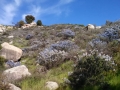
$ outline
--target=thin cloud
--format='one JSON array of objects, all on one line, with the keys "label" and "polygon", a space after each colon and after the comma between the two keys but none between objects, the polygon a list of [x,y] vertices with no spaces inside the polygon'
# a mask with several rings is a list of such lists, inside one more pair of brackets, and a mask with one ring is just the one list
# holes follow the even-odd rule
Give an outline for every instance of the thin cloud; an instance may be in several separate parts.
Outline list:
[{"label": "thin cloud", "polygon": [[68,4],[74,1],[75,0],[60,0],[59,4],[64,5],[64,4]]},{"label": "thin cloud", "polygon": [[[43,8],[39,6],[31,5],[32,6],[32,10],[26,13],[28,13],[33,15],[37,18],[45,15],[48,15],[53,14],[58,16],[64,13],[67,17],[68,16],[70,11],[68,8],[63,8],[63,6],[69,4],[75,0],[58,0],[60,1],[52,6],[45,8]],[[24,19],[26,15],[29,15],[27,14],[23,14],[22,17]],[[47,2],[47,0],[46,0],[46,4]]]},{"label": "thin cloud", "polygon": [[[59,16],[63,14],[65,15],[69,15],[70,10],[71,11],[68,6],[70,6],[68,5],[74,1],[75,0],[59,0],[58,2],[51,6],[47,7],[42,7],[41,4],[45,4],[49,2],[49,0],[37,0],[35,3],[34,0],[14,0],[10,1],[6,0],[1,0],[0,5],[0,13],[1,11],[0,18],[0,23],[3,24],[12,24],[14,18],[16,18],[16,17],[20,19],[18,16],[19,16],[17,12],[19,11],[21,13],[22,19],[25,19],[25,16],[29,14],[33,15],[33,17],[34,15],[36,19],[43,17],[47,15],[54,15]],[[24,12],[21,8],[20,10],[19,7],[25,7],[26,3],[27,5],[28,3],[29,7],[26,7],[25,10]],[[34,5],[33,3],[34,1]]]},{"label": "thin cloud", "polygon": [[21,2],[21,0],[14,0],[17,6],[20,6]]},{"label": "thin cloud", "polygon": [[[12,21],[14,16],[15,16],[16,7],[15,9],[14,6],[11,4],[7,4],[7,5],[3,7],[3,11],[1,15],[0,14],[1,19],[0,17],[0,23],[5,24],[11,24]],[[1,18],[1,16],[2,16],[2,17]]]},{"label": "thin cloud", "polygon": [[20,0],[14,0],[14,2],[7,2],[6,4],[6,0],[4,4],[3,2],[2,5],[0,7],[1,8],[0,11],[1,12],[0,17],[0,23],[3,24],[12,24],[13,18],[15,17],[18,7],[18,5],[19,7],[21,3]]},{"label": "thin cloud", "polygon": [[22,19],[25,20],[25,16],[30,15],[32,15],[37,18],[39,16],[40,16],[41,11],[42,13],[41,7],[38,7],[33,5],[32,8],[32,10],[31,11],[27,13],[22,15]]}]

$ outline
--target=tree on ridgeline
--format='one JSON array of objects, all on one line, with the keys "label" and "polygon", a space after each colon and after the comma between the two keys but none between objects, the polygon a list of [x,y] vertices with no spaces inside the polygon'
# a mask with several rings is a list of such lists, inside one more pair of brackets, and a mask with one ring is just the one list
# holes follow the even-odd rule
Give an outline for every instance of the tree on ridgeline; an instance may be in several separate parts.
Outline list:
[{"label": "tree on ridgeline", "polygon": [[35,19],[35,17],[31,15],[27,15],[25,18],[25,20],[28,24],[32,23]]}]

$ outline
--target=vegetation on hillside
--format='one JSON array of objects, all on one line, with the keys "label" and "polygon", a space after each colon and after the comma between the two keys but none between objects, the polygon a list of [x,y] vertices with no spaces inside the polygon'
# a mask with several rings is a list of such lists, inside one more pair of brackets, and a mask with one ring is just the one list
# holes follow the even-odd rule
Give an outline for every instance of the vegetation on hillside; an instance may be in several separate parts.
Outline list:
[{"label": "vegetation on hillside", "polygon": [[20,28],[26,23],[22,20],[18,22],[19,28]]},{"label": "vegetation on hillside", "polygon": [[37,21],[37,26],[42,26],[42,21],[40,20]]},{"label": "vegetation on hillside", "polygon": [[[85,30],[85,25],[62,24],[58,24],[49,26],[37,27],[31,27],[28,29],[18,29],[11,31],[5,33],[9,33],[8,35],[13,35],[14,37],[15,38],[11,39],[6,38],[7,35],[0,35],[1,40],[2,39],[1,43],[5,42],[5,41],[9,42],[13,40],[13,45],[17,46],[23,50],[23,55],[21,59],[21,63],[27,66],[30,71],[32,74],[30,77],[24,78],[18,81],[14,82],[15,85],[19,87],[23,90],[46,90],[45,87],[45,83],[48,81],[53,81],[58,82],[59,86],[58,90],[119,90],[120,88],[120,80],[119,82],[120,76],[120,39],[119,41],[120,35],[120,21],[112,22],[107,21],[105,26],[104,24],[101,29]],[[31,16],[29,16],[29,18],[26,16],[27,23],[31,23],[35,18]],[[5,61],[0,56],[0,64],[3,65]],[[32,38],[26,40],[27,35],[32,35]],[[41,26],[42,22],[38,21],[36,25]],[[1,78],[0,80],[0,85],[1,83]]]}]

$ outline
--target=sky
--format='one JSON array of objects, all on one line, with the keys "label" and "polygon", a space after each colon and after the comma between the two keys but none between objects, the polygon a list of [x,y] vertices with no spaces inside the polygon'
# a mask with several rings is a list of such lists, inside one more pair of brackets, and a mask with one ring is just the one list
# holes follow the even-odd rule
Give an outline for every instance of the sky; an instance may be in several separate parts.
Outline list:
[{"label": "sky", "polygon": [[44,25],[63,24],[81,24],[86,25],[88,24],[103,25],[105,24],[106,20],[113,21],[120,20],[120,0],[0,0],[0,24],[11,25],[15,24],[16,23],[21,20],[25,20],[25,16],[28,15],[33,15],[35,18],[35,23],[37,20],[41,20],[43,24]]}]

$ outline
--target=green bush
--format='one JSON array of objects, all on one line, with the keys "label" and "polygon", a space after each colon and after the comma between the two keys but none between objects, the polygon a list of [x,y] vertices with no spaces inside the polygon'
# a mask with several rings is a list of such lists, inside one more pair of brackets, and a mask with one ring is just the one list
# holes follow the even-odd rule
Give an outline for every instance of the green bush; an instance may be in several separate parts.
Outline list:
[{"label": "green bush", "polygon": [[5,59],[4,58],[0,56],[0,66],[4,66]]},{"label": "green bush", "polygon": [[37,22],[37,26],[42,26],[42,24],[41,20],[38,20]]},{"label": "green bush", "polygon": [[0,51],[2,48],[1,43],[0,45]]},{"label": "green bush", "polygon": [[94,53],[94,54],[86,56],[84,56],[81,60],[80,59],[77,63],[72,74],[71,75],[70,74],[68,78],[71,83],[70,82],[70,87],[71,85],[74,89],[75,87],[75,90],[78,90],[78,88],[89,86],[101,85],[102,84],[107,82],[106,80],[107,72],[114,69],[115,65],[112,62],[114,61],[108,60],[108,61],[104,59],[106,58],[102,58],[102,55],[101,57],[96,53]]},{"label": "green bush", "polygon": [[31,15],[27,15],[25,18],[25,20],[28,24],[32,23],[35,19],[35,17]]},{"label": "green bush", "polygon": [[22,20],[18,22],[19,28],[20,28],[25,24],[23,20]]}]

